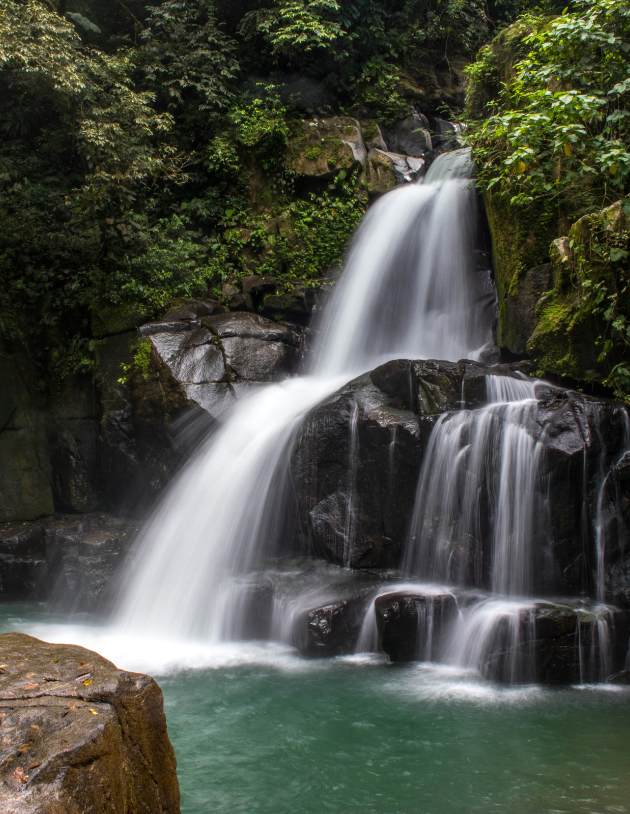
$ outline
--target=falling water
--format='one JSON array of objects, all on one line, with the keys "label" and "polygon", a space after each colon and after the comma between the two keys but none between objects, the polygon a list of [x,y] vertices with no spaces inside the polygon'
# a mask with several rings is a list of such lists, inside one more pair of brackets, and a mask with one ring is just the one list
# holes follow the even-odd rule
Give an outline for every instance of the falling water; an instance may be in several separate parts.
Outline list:
[{"label": "falling water", "polygon": [[532,553],[536,522],[542,521],[536,501],[536,484],[540,446],[534,441],[534,429],[530,426],[536,411],[535,382],[503,376],[487,376],[486,383],[488,405],[476,410],[461,410],[440,416],[431,435],[420,475],[409,539],[403,564],[404,568],[427,579],[458,585],[489,587],[497,594],[528,596],[532,583]]},{"label": "falling water", "polygon": [[409,185],[385,195],[372,206],[353,240],[343,275],[323,315],[309,375],[266,387],[237,403],[220,428],[205,444],[169,489],[157,511],[145,527],[121,593],[117,622],[131,631],[153,631],[165,636],[218,640],[237,635],[244,603],[239,600],[234,579],[256,567],[282,536],[289,452],[294,435],[305,413],[351,378],[389,359],[434,357],[455,361],[461,358],[476,358],[491,339],[491,309],[476,278],[474,263],[475,218],[470,159],[464,150],[438,157],[421,186]]}]

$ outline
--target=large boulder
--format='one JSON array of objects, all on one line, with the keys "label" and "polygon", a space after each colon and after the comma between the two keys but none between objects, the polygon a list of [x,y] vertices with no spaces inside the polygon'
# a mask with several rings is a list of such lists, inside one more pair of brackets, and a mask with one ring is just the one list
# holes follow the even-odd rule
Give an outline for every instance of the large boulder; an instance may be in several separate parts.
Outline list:
[{"label": "large boulder", "polygon": [[151,323],[141,327],[141,334],[149,340],[158,359],[167,366],[172,376],[188,399],[196,403],[216,418],[220,418],[225,410],[248,385],[277,381],[296,372],[300,361],[300,335],[288,325],[246,312],[236,312],[207,317],[189,322],[173,322]]},{"label": "large boulder", "polygon": [[422,114],[413,113],[405,118],[381,129],[388,151],[418,158],[425,156],[433,147],[431,135],[429,131],[429,120]]},{"label": "large boulder", "polygon": [[364,164],[367,152],[361,136],[361,126],[357,120],[346,117],[331,117],[327,118],[300,121],[296,127],[297,131],[290,141],[286,157],[287,167],[298,175],[326,179],[331,178],[342,169],[346,171]]},{"label": "large boulder", "polygon": [[144,814],[148,812],[166,812],[178,814],[180,808],[175,756],[168,738],[161,690],[150,676],[121,671],[98,654],[77,646],[49,644],[23,634],[13,633],[0,636],[0,717],[4,737],[0,743],[0,798],[2,811],[8,814],[106,814]]},{"label": "large boulder", "polygon": [[474,363],[420,362],[400,360],[385,364],[349,383],[309,413],[301,427],[294,446],[291,468],[296,491],[300,524],[311,550],[333,562],[354,567],[397,567],[400,561],[415,498],[419,470],[428,438],[438,414],[461,407],[462,391],[472,405],[485,395],[485,368]]},{"label": "large boulder", "polygon": [[628,613],[603,606],[591,606],[563,601],[553,602],[538,602],[530,609],[522,609],[516,621],[498,619],[495,627],[486,638],[486,647],[480,650],[481,661],[477,666],[484,677],[505,683],[526,682],[553,684],[599,683],[623,669],[628,649],[629,619]]},{"label": "large boulder", "polygon": [[406,590],[384,594],[376,598],[374,605],[380,646],[392,662],[423,661],[442,661],[448,636],[458,615],[458,602],[452,593],[439,593],[431,594]]},{"label": "large boulder", "polygon": [[185,299],[177,304],[160,322],[146,322],[137,330],[122,332],[98,340],[96,344],[97,386],[102,406],[99,443],[100,463],[107,505],[119,513],[127,514],[143,503],[155,499],[178,470],[202,437],[241,395],[262,384],[281,379],[296,372],[301,358],[301,331],[286,324],[244,311],[225,313],[221,305]]}]

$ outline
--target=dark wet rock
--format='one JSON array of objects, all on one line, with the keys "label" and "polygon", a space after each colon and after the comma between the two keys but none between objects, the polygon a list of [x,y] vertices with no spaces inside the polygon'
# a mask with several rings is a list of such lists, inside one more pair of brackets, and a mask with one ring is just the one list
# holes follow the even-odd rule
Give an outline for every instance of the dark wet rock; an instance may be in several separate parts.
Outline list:
[{"label": "dark wet rock", "polygon": [[436,117],[430,117],[428,118],[431,135],[432,146],[434,151],[441,151],[459,148],[461,145],[459,139],[461,132],[461,125]]},{"label": "dark wet rock", "polygon": [[446,411],[460,408],[463,394],[472,407],[485,402],[485,376],[490,370],[473,362],[416,362],[397,360],[386,364],[348,384],[308,414],[297,437],[292,458],[292,473],[296,491],[301,529],[311,550],[333,562],[358,567],[396,567],[400,561],[413,508],[422,457],[437,416]]},{"label": "dark wet rock", "polygon": [[45,520],[28,523],[10,523],[0,525],[0,601],[51,601],[64,609],[94,612],[102,609],[107,600],[111,579],[124,559],[139,528],[136,522],[99,513],[81,515],[54,516]]},{"label": "dark wet rock", "polygon": [[[549,527],[545,538],[537,542],[537,571],[541,576],[537,590],[547,594],[578,595],[594,595],[595,548],[601,485],[608,468],[618,460],[624,443],[625,408],[617,402],[589,397],[581,394],[545,386],[537,391],[540,400],[536,418],[542,450],[540,488],[545,490]],[[609,487],[614,486],[612,482],[606,484],[608,499],[601,501],[607,527],[602,535],[607,549],[606,560],[611,562],[618,552],[619,519]],[[609,597],[616,604],[617,598]]]},{"label": "dark wet rock", "polygon": [[422,447],[418,418],[412,411],[389,405],[401,403],[400,398],[409,398],[409,390],[392,398],[377,388],[368,373],[343,388],[307,415],[296,440],[292,461],[292,472],[295,485],[302,528],[313,552],[334,562],[353,566],[396,567],[399,563],[407,522],[413,503]]},{"label": "dark wet rock", "polygon": [[380,645],[392,662],[424,661],[438,661],[443,654],[445,642],[458,613],[458,603],[452,594],[429,595],[404,591],[385,594],[375,599],[375,609]]},{"label": "dark wet rock", "polygon": [[48,598],[57,606],[70,611],[87,611],[94,612],[103,609],[108,598],[107,590],[114,575],[128,553],[138,531],[138,525],[123,519],[98,516],[87,520],[67,518],[52,523],[45,529],[46,559],[49,576],[49,587]]},{"label": "dark wet rock", "polygon": [[49,644],[23,634],[14,633],[0,636],[0,719],[4,736],[0,745],[0,806],[5,814],[75,814],[117,812],[140,814],[147,812],[167,812],[177,814],[180,810],[175,756],[168,738],[161,690],[150,676],[121,671],[98,654],[77,646]]},{"label": "dark wet rock", "polygon": [[510,289],[505,299],[506,317],[502,322],[502,333],[500,339],[501,345],[515,355],[527,355],[527,344],[537,325],[536,305],[541,296],[553,287],[552,268],[550,264],[543,264],[527,271],[519,277],[518,286]]},{"label": "dark wet rock", "polygon": [[508,683],[529,682],[552,684],[572,684],[600,682],[623,668],[628,649],[629,613],[613,608],[578,606],[562,603],[557,604],[538,602],[533,611],[523,610],[520,615],[518,640],[514,641],[499,627],[494,633],[493,639],[485,657],[482,673],[487,678]]},{"label": "dark wet rock", "polygon": [[353,654],[356,649],[357,642],[366,611],[381,581],[386,577],[383,573],[375,572],[370,573],[360,572],[353,574],[344,569],[334,569],[329,566],[328,584],[324,584],[317,590],[306,590],[304,597],[298,600],[299,611],[295,615],[292,630],[292,642],[304,656],[319,658]]},{"label": "dark wet rock", "polygon": [[355,649],[366,606],[366,601],[361,599],[354,598],[337,601],[310,611],[302,624],[305,628],[304,635],[298,639],[298,649],[304,655],[317,658],[351,654]]},{"label": "dark wet rock", "polygon": [[607,678],[607,683],[611,684],[620,685],[630,685],[630,670],[623,670],[619,672],[612,675]]},{"label": "dark wet rock", "polygon": [[32,364],[23,354],[11,354],[0,351],[0,522],[20,519],[30,520],[51,514],[54,510],[51,467],[45,426],[37,395],[37,377]]},{"label": "dark wet rock", "polygon": [[414,113],[388,127],[382,127],[382,133],[387,145],[387,151],[413,157],[423,157],[432,147],[432,140],[429,131],[429,122],[424,115]]}]

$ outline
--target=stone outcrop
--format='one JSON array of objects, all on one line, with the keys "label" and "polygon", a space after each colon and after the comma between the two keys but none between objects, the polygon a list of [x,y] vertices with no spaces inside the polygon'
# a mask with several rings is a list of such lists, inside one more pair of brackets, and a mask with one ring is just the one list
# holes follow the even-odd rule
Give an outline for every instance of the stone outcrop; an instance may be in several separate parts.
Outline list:
[{"label": "stone outcrop", "polygon": [[485,652],[481,671],[484,677],[508,683],[516,681],[551,684],[573,684],[603,681],[609,671],[614,674],[623,669],[628,649],[629,617],[627,612],[595,606],[590,607],[564,603],[537,602],[532,611],[524,610],[520,613],[518,635],[510,635],[499,627]]},{"label": "stone outcrop", "polygon": [[[351,567],[398,567],[406,540],[420,469],[432,427],[442,413],[462,408],[475,409],[486,405],[486,374],[513,375],[509,366],[489,368],[473,362],[415,362],[400,360],[386,364],[348,384],[308,414],[294,444],[291,467],[304,543],[314,554]],[[538,406],[528,430],[541,444],[539,498],[549,511],[543,539],[537,540],[534,566],[535,590],[545,595],[594,595],[596,560],[596,532],[603,475],[617,463],[625,444],[626,411],[619,402],[595,398],[542,383],[537,386]],[[618,511],[626,511],[625,480],[612,480],[622,501],[605,503],[611,527],[607,538],[607,561],[617,563],[608,598],[625,593],[626,554],[617,532],[626,526],[618,521]],[[487,533],[478,540],[481,579],[487,579],[492,557],[492,541]],[[487,526],[483,519],[484,503],[480,497],[481,527]],[[487,587],[484,582],[473,587]]]},{"label": "stone outcrop", "polygon": [[109,597],[108,591],[111,580],[130,549],[138,529],[137,522],[98,513],[81,515],[53,516],[44,520],[27,523],[8,523],[0,525],[0,601],[48,601],[63,610],[95,612],[104,610]]},{"label": "stone outcrop", "polygon": [[458,604],[454,595],[449,593],[433,595],[405,591],[386,594],[378,597],[374,603],[380,646],[392,662],[423,661],[440,661],[444,653],[445,644],[458,614]]},{"label": "stone outcrop", "polygon": [[363,186],[371,196],[381,195],[402,183],[414,182],[425,173],[430,160],[441,152],[458,147],[460,131],[457,125],[436,117],[429,119],[420,113],[410,113],[407,117],[385,127],[373,120],[360,122],[352,118],[335,117],[302,121],[290,143],[287,156],[287,165],[299,176],[311,179],[328,179],[341,172],[359,170]]},{"label": "stone outcrop", "polygon": [[153,813],[178,814],[180,808],[175,756],[168,738],[161,690],[150,676],[121,671],[98,654],[77,646],[49,644],[23,634],[0,635],[0,807],[5,814],[141,814]]}]

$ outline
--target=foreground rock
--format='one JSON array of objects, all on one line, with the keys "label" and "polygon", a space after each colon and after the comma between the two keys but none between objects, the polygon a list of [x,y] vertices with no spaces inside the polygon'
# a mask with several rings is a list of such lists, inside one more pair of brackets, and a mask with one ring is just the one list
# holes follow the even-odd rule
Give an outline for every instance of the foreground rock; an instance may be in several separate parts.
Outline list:
[{"label": "foreground rock", "polygon": [[98,654],[77,646],[49,644],[23,634],[0,635],[0,809],[6,814],[157,814],[178,814],[180,807],[175,755],[168,738],[161,690],[150,676],[121,671]]}]

